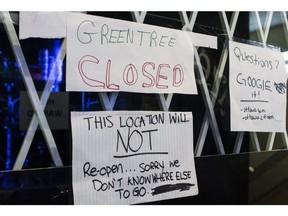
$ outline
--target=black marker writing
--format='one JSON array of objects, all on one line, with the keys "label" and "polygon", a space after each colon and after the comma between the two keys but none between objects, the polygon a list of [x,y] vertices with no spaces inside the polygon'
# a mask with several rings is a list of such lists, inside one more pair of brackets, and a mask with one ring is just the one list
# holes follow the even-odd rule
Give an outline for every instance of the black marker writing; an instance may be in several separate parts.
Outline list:
[{"label": "black marker writing", "polygon": [[266,109],[260,108],[253,108],[249,106],[247,106],[242,109],[240,110],[244,112],[244,113],[248,112],[255,113],[256,112],[257,113],[261,113],[266,112]]},{"label": "black marker writing", "polygon": [[151,176],[137,176],[133,177],[135,176],[129,177],[128,175],[127,184],[129,186],[134,186],[147,184],[151,184]]},{"label": "black marker writing", "polygon": [[169,161],[169,167],[180,167],[179,160],[175,160],[173,161]]},{"label": "black marker writing", "polygon": [[116,149],[116,153],[120,154],[124,154],[122,155],[115,155],[114,157],[116,158],[127,157],[145,154],[159,154],[157,153],[163,154],[163,152],[153,152],[152,138],[152,134],[158,131],[158,129],[144,130],[146,131],[131,130],[129,126],[127,133],[126,140],[124,135],[124,138],[122,134],[117,128],[117,138]]},{"label": "black marker writing", "polygon": [[263,103],[267,103],[270,101],[264,100],[251,100],[247,99],[243,99],[239,101],[242,102],[253,102],[251,103],[256,102]]},{"label": "black marker writing", "polygon": [[121,155],[115,155],[112,157],[117,158],[124,158],[136,156],[143,155],[151,155],[160,154],[158,155],[164,154],[168,154],[168,152],[142,152],[140,153],[129,154]]},{"label": "black marker writing", "polygon": [[180,192],[190,190],[190,188],[194,186],[196,184],[184,183],[180,183],[176,184],[169,184],[160,186],[153,188],[152,189],[152,194],[153,196],[156,195],[169,192],[174,191],[180,190],[178,191]]},{"label": "black marker writing", "polygon": [[271,89],[270,82],[269,80],[265,80],[257,78],[256,78],[249,76],[243,76],[242,72],[241,74],[240,72],[236,77],[236,81],[241,85],[248,86],[250,87],[259,89],[263,90],[272,91]]},{"label": "black marker writing", "polygon": [[186,114],[182,113],[173,113],[175,114],[169,113],[169,120],[170,124],[173,123],[189,122],[189,119],[187,119]]},{"label": "black marker writing", "polygon": [[270,60],[265,59],[261,59],[256,55],[258,54],[252,54],[245,51],[242,51],[239,47],[235,47],[233,50],[233,52],[235,56],[241,62],[246,62],[252,64],[256,65],[254,66],[259,66],[263,68],[267,68],[272,70],[273,68],[273,62]]},{"label": "black marker writing", "polygon": [[286,90],[286,84],[283,82],[282,84],[281,82],[279,83],[274,82],[275,89],[276,89],[278,93],[283,94],[285,94]]},{"label": "black marker writing", "polygon": [[147,164],[145,163],[140,163],[139,165],[140,171],[141,173],[150,171],[151,170],[157,170],[161,169],[162,173],[165,167],[164,161],[159,161],[161,162],[155,161],[153,161]]},{"label": "black marker writing", "polygon": [[278,69],[279,63],[279,61],[277,60],[275,60],[276,64],[276,69]]},{"label": "black marker writing", "polygon": [[115,192],[119,192],[119,198],[121,199],[123,198],[128,199],[130,196],[131,195],[135,197],[142,197],[146,195],[146,188],[144,187],[136,187],[132,190],[132,194],[129,190],[119,189],[115,190]]},{"label": "black marker writing", "polygon": [[114,177],[112,181],[104,182],[101,181],[97,179],[93,179],[92,181],[94,189],[94,190],[99,191],[104,191],[112,189],[116,188],[115,187],[115,180]]},{"label": "black marker writing", "polygon": [[86,117],[82,119],[87,121],[87,129],[90,130],[92,129],[90,128],[100,129],[107,128],[105,127],[109,128],[113,127],[113,123],[111,119],[113,117],[109,115],[110,116],[96,116]]},{"label": "black marker writing", "polygon": [[123,173],[123,167],[121,163],[117,164],[114,164],[110,166],[104,166],[100,168],[95,167],[91,166],[91,164],[90,162],[86,162],[83,166],[83,170],[84,178],[87,177],[94,177],[98,175],[103,176],[107,176],[108,178],[111,174],[122,173]]}]

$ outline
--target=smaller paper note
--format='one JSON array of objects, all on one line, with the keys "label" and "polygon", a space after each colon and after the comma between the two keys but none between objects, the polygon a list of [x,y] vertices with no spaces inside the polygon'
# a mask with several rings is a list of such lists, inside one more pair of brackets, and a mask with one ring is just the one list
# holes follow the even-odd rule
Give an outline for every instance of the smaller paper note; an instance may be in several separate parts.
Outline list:
[{"label": "smaller paper note", "polygon": [[287,88],[286,83],[286,73],[284,57],[282,53],[268,49],[230,41],[229,44],[229,54],[230,76],[229,80],[230,96],[231,120],[231,131],[278,132],[284,132],[286,127],[286,92]]}]

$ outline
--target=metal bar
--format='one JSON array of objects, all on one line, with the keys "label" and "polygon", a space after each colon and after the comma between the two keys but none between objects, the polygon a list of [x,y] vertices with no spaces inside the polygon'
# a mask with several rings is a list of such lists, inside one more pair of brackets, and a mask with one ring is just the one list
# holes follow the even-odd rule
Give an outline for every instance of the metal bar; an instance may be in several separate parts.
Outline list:
[{"label": "metal bar", "polygon": [[[214,107],[219,91],[220,84],[223,76],[223,74],[228,57],[228,47],[224,47],[220,57],[220,65],[218,65],[218,68],[216,72],[215,77],[212,88],[211,99],[211,100],[213,107]],[[204,145],[205,139],[207,135],[209,123],[208,118],[208,112],[207,109],[201,126],[201,127],[199,136],[197,142],[195,152],[196,155],[199,156],[201,155]],[[220,18],[223,17],[222,22],[228,33],[228,39],[232,40],[232,39],[235,29],[239,15],[239,11],[232,14],[231,25],[231,31],[227,20],[225,12],[222,12]]]},{"label": "metal bar", "polygon": [[190,24],[192,27],[191,31],[193,31],[193,30],[196,20],[198,13],[199,12],[195,11],[191,13],[190,16]]},{"label": "metal bar", "polygon": [[276,133],[269,133],[268,140],[266,145],[266,149],[264,150],[269,151],[273,149],[274,140],[275,140]]},{"label": "metal bar", "polygon": [[[257,32],[259,39],[261,39],[263,43],[264,38],[264,34],[261,21],[259,14],[258,10],[257,12],[256,10],[253,14],[255,15],[256,22],[259,29],[259,31],[257,31]],[[266,45],[265,46],[266,48]]]},{"label": "metal bar", "polygon": [[[34,113],[29,125],[28,129],[17,157],[14,165],[13,170],[18,170],[22,169],[29,150],[39,123],[38,119],[36,114]],[[66,53],[66,39],[64,39],[62,43],[61,47],[57,55],[56,60],[53,64],[52,69],[50,73],[46,84],[42,94],[41,97],[40,101],[43,108],[44,109],[49,98],[50,93],[53,86],[58,76],[60,71],[59,72],[58,62],[59,60],[63,61],[65,57]]]},{"label": "metal bar", "polygon": [[166,104],[169,109],[173,96],[173,94],[167,94],[166,100]]},{"label": "metal bar", "polygon": [[53,161],[56,166],[63,166],[62,161],[60,156],[58,150],[48,123],[42,106],[40,101],[35,87],[30,73],[19,41],[14,27],[9,12],[1,12],[4,19],[2,20],[7,34],[14,54],[18,64],[19,64],[20,72],[27,90],[28,90],[28,95],[31,102],[34,110],[37,114],[39,122],[40,127],[42,131],[50,153]]},{"label": "metal bar", "polygon": [[209,120],[211,124],[212,127],[211,127],[214,138],[216,145],[217,150],[219,154],[225,154],[225,152],[220,134],[217,123],[213,107],[209,94],[209,90],[208,89],[203,71],[200,60],[198,52],[196,48],[194,48],[194,54],[196,62],[197,68],[197,70],[196,70],[199,77],[201,83],[200,88],[202,92],[204,103],[206,107],[206,110],[208,110],[209,116]]},{"label": "metal bar", "polygon": [[222,16],[220,16],[222,22],[222,26],[223,24],[225,28],[226,27],[227,34],[229,39],[232,40],[232,36],[233,36],[232,32],[230,30],[230,26],[228,22],[227,15],[226,17],[226,13],[225,11],[221,11]]},{"label": "metal bar", "polygon": [[244,136],[244,132],[238,132],[237,135],[233,151],[233,153],[240,153],[241,148]]},{"label": "metal bar", "polygon": [[134,21],[139,23],[143,23],[147,13],[146,11],[139,12],[137,11],[132,11],[134,12],[130,12],[132,13],[132,17]]},{"label": "metal bar", "polygon": [[266,45],[267,41],[270,28],[273,15],[273,13],[271,10],[266,17],[264,25],[264,34],[263,43],[265,43]]},{"label": "metal bar", "polygon": [[288,138],[286,130],[284,133],[281,133],[281,137],[282,141],[284,144],[287,150],[288,148]]},{"label": "metal bar", "polygon": [[231,22],[231,29],[230,27],[231,31],[231,40],[233,40],[233,37],[235,30],[239,15],[239,11],[235,11],[237,12],[233,12],[231,20],[232,24]]},{"label": "metal bar", "polygon": [[169,106],[167,106],[165,96],[164,94],[157,94],[157,99],[159,104],[161,108],[161,110],[166,111],[170,110],[169,109]]},{"label": "metal bar", "polygon": [[110,99],[109,100],[112,107],[113,108],[114,108],[116,101],[118,97],[119,92],[113,92],[112,94],[111,92]]},{"label": "metal bar", "polygon": [[[191,31],[193,30],[193,26],[194,27],[198,12],[192,12],[192,14],[189,21],[186,11],[182,11],[181,13],[180,11],[180,18],[182,22],[183,25],[182,30],[187,31],[185,30]],[[200,138],[201,143],[197,142],[196,144],[195,151],[195,156],[199,156],[201,155],[204,144],[205,138],[207,133],[206,131],[205,136],[203,139]],[[200,130],[200,135],[203,134]],[[197,44],[196,46],[199,45],[201,44]],[[208,125],[208,121],[207,119],[207,123]],[[200,137],[199,135],[198,140],[199,141],[199,137]],[[201,130],[203,129],[202,127]],[[195,44],[193,45],[195,46]],[[208,120],[208,117],[207,118]],[[208,127],[207,128],[208,130]]]},{"label": "metal bar", "polygon": [[288,44],[288,23],[287,16],[285,11],[281,12],[279,13],[281,13],[281,17],[284,23],[284,32],[285,36],[286,44]]},{"label": "metal bar", "polygon": [[186,27],[190,25],[190,22],[188,18],[187,13],[186,11],[182,11],[180,12],[179,13],[180,19],[182,23],[183,27],[182,30],[187,30]]},{"label": "metal bar", "polygon": [[[223,49],[220,59],[220,65],[218,70],[217,68],[217,73],[216,73],[214,82],[213,83],[212,91],[211,96],[211,100],[213,107],[214,107],[219,90],[220,85],[224,70],[225,66],[228,56],[228,49]],[[209,123],[209,117],[208,119],[209,114],[207,110],[206,110],[202,123],[199,135],[197,141],[195,151],[195,155],[197,156],[201,156],[204,145],[205,140],[207,135]]]},{"label": "metal bar", "polygon": [[179,12],[180,19],[182,23],[183,27],[182,26],[182,30],[187,31],[193,31],[193,29],[197,16],[198,12],[192,12],[190,15],[189,20],[187,14],[187,12],[186,11],[183,11]]},{"label": "metal bar", "polygon": [[252,145],[255,151],[260,152],[261,150],[259,143],[258,136],[257,138],[257,133],[255,132],[250,132],[252,143]]},{"label": "metal bar", "polygon": [[102,92],[98,93],[101,103],[104,109],[105,110],[109,111],[113,110],[114,105],[110,104],[110,101],[108,96],[106,92]]}]

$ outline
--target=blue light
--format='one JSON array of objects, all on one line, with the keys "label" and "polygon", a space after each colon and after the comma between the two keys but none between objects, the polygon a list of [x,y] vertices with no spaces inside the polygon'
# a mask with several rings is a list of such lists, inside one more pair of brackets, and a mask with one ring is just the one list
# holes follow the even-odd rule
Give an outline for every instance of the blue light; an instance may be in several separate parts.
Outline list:
[{"label": "blue light", "polygon": [[[7,93],[8,97],[7,104],[9,114],[6,116],[6,124],[4,127],[4,128],[6,131],[6,161],[5,166],[6,170],[11,170],[12,168],[13,161],[12,158],[12,131],[10,127],[9,128],[9,124],[13,125],[14,124],[13,109],[14,104],[12,100],[11,91],[12,93],[12,88],[14,85],[14,83],[4,83],[4,85],[6,88]],[[8,127],[7,125],[8,123]]]},{"label": "blue light", "polygon": [[52,89],[52,92],[58,92],[60,91],[59,86],[63,81],[63,61],[61,60],[57,60],[57,55],[60,50],[61,46],[61,41],[59,40],[55,40],[53,47],[49,49],[40,50],[38,60],[40,68],[41,66],[42,72],[42,79],[46,81],[48,80],[49,76],[49,75],[53,69],[53,65],[56,71],[57,69],[58,71],[58,75]]}]

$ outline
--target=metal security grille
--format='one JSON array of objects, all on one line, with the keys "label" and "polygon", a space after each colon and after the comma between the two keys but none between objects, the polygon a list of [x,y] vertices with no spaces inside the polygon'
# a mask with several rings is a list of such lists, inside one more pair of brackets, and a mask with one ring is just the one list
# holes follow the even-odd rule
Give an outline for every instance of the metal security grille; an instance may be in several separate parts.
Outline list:
[{"label": "metal security grille", "polygon": [[[218,38],[218,51],[212,51],[208,48],[202,47],[195,47],[195,70],[199,92],[198,96],[183,96],[176,94],[153,94],[149,95],[143,94],[113,93],[81,93],[80,98],[81,103],[77,109],[86,110],[85,104],[94,102],[98,105],[94,109],[98,110],[133,109],[137,108],[144,109],[153,109],[165,111],[174,110],[190,110],[200,121],[194,122],[195,134],[194,142],[195,150],[195,156],[212,155],[236,154],[242,151],[269,151],[274,149],[276,133],[259,134],[265,139],[260,142],[258,138],[259,133],[240,132],[236,133],[229,132],[229,128],[224,129],[222,122],[228,122],[222,114],[225,101],[229,96],[227,90],[227,76],[224,74],[229,72],[228,58],[229,54],[227,44],[229,40],[249,40],[251,31],[248,27],[254,24],[256,36],[253,40],[258,42],[266,48],[273,38],[277,37],[279,41],[285,41],[285,47],[281,44],[272,44],[281,47],[281,51],[286,51],[288,44],[287,36],[288,30],[288,24],[286,12],[214,12],[188,12],[184,11],[178,12],[134,12],[128,12],[99,13],[87,12],[92,14],[143,23],[157,25],[205,34],[212,35]],[[1,12],[1,19],[8,37],[16,60],[19,65],[20,72],[35,113],[26,132],[12,170],[20,170],[23,166],[34,138],[35,132],[39,124],[43,135],[44,139],[52,159],[54,166],[64,166],[59,152],[59,143],[56,143],[46,118],[44,111],[47,102],[53,85],[59,73],[59,66],[54,64],[42,94],[38,96],[30,73],[15,29],[15,25],[10,16],[9,12]],[[64,39],[60,50],[56,59],[64,61],[66,53],[66,39]],[[280,134],[282,144],[276,148],[288,149],[288,143],[287,132]],[[276,20],[281,22],[276,25],[282,29],[282,34],[273,35],[273,24]],[[248,149],[243,149],[243,143],[248,143]],[[119,103],[125,97],[126,105]],[[71,98],[79,95],[69,93]],[[139,102],[143,104],[139,107],[134,104]],[[66,146],[72,143],[65,143]]]}]

